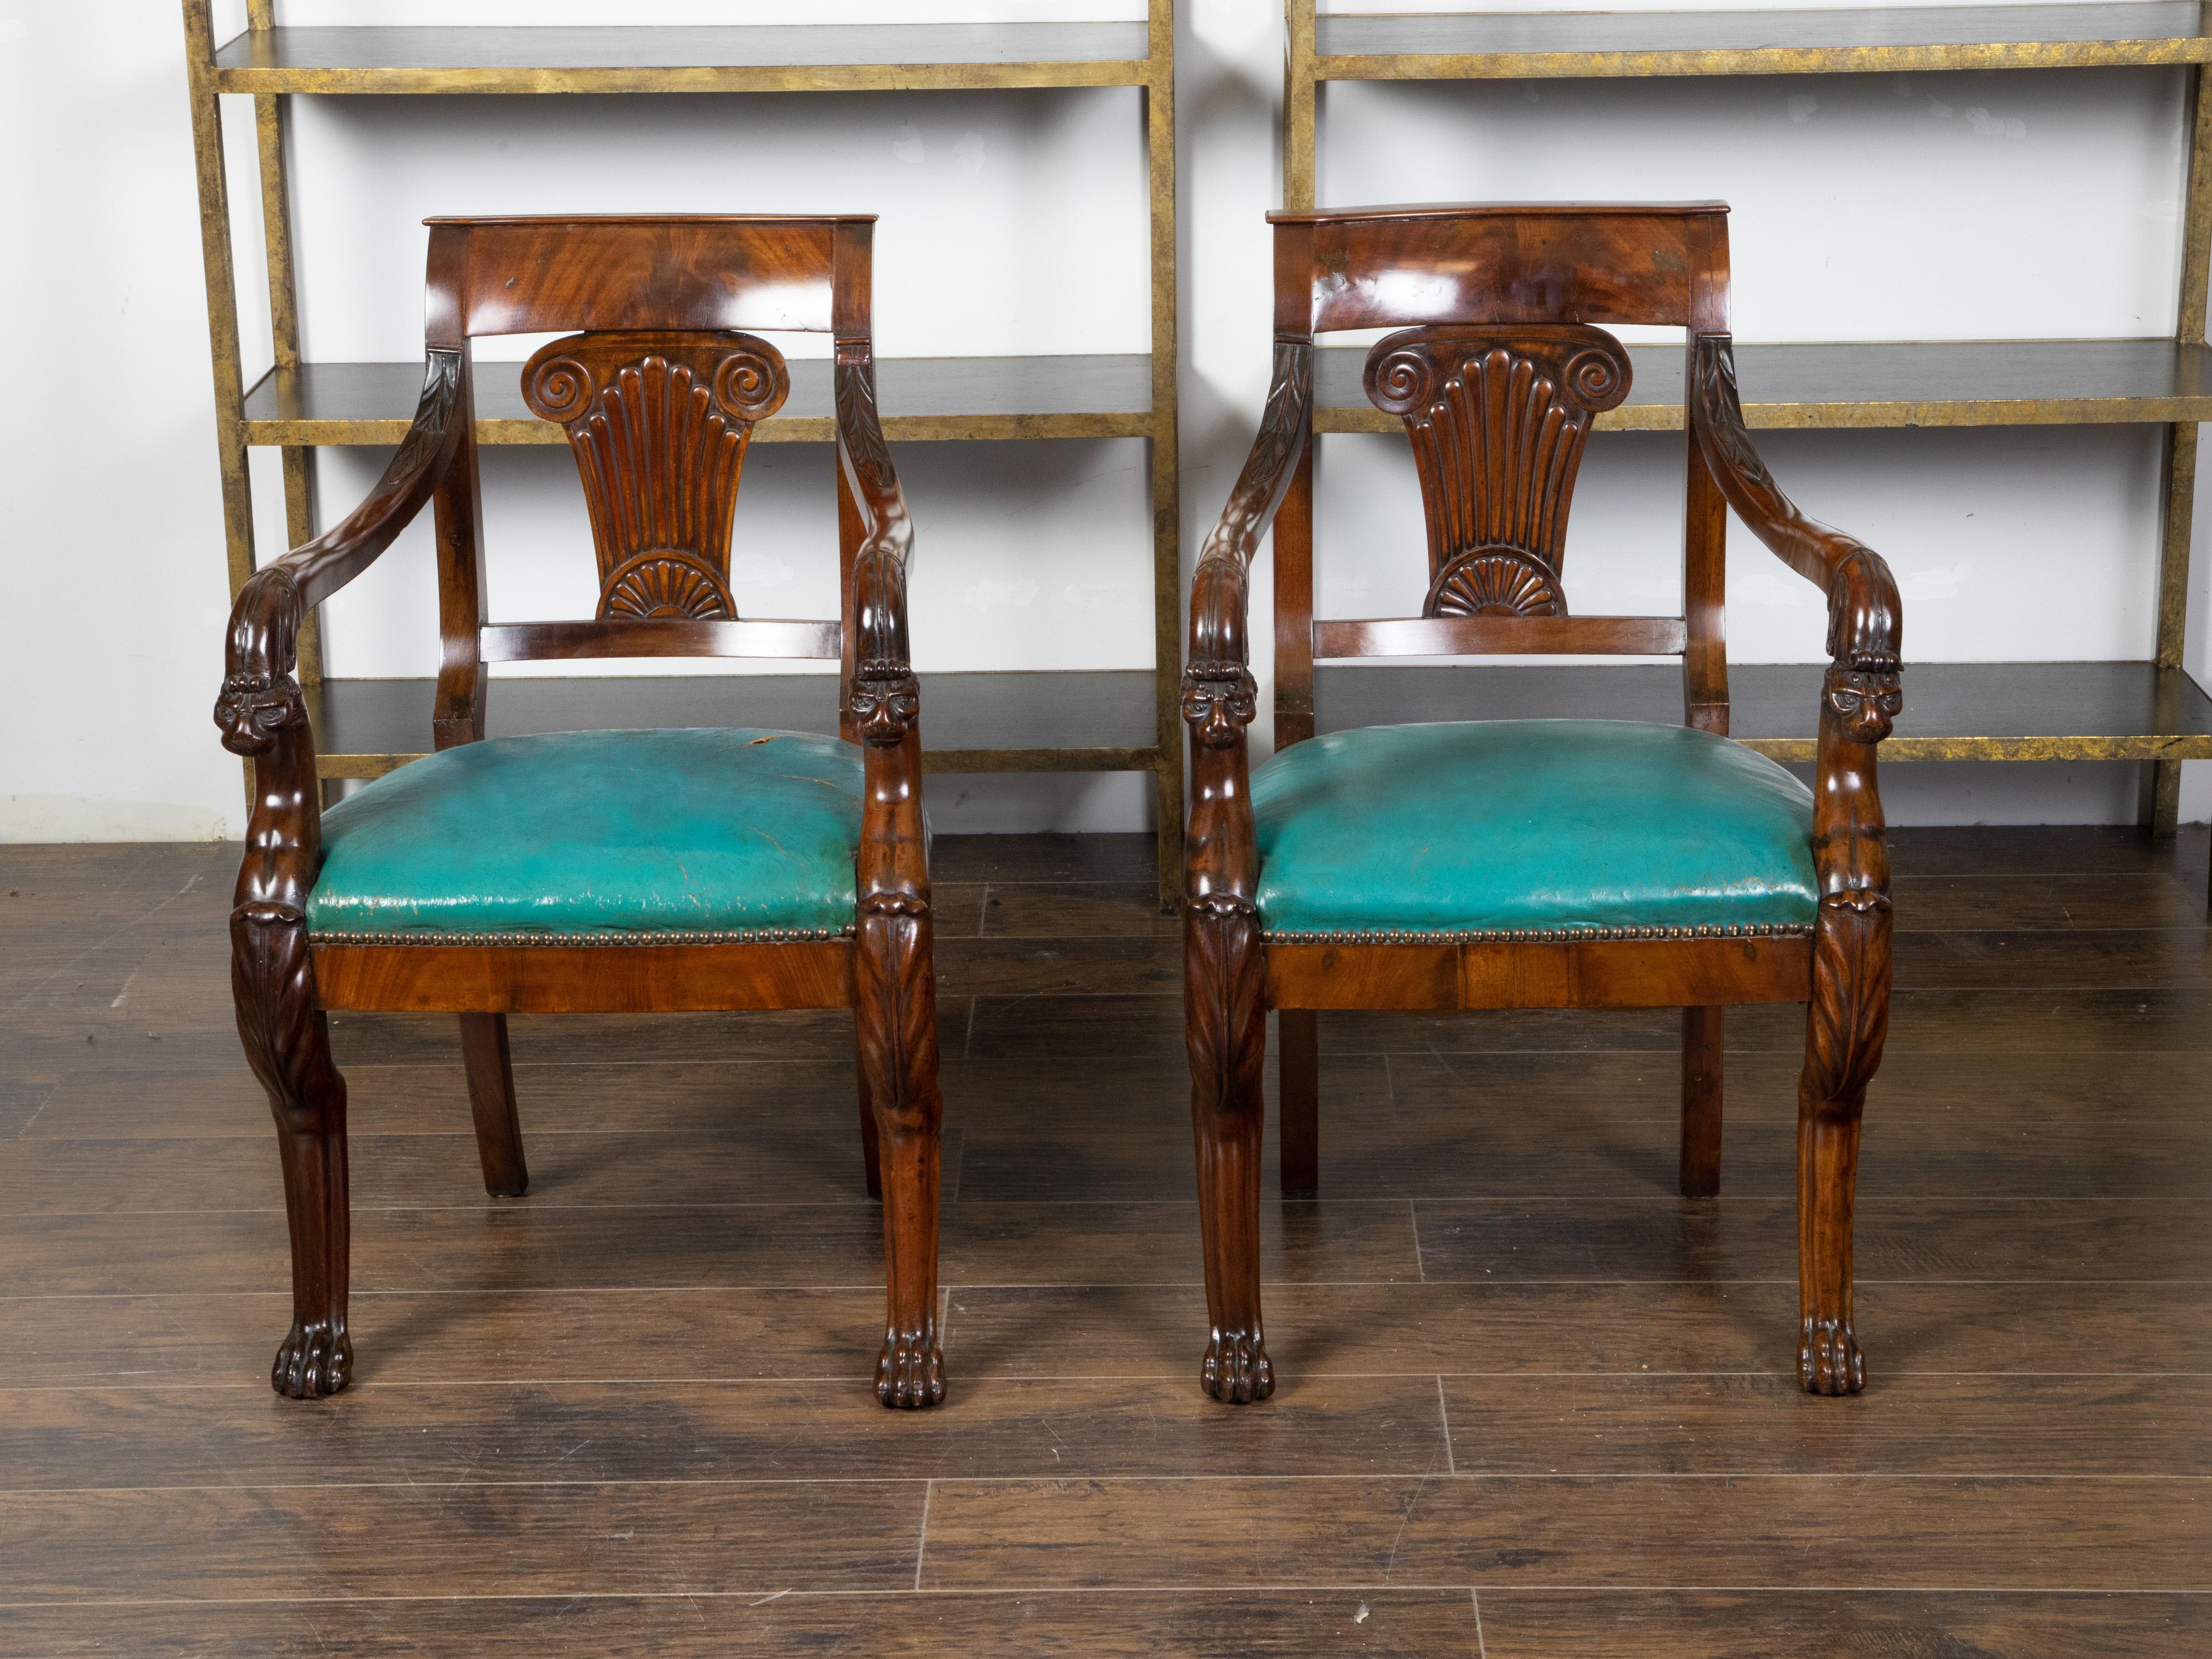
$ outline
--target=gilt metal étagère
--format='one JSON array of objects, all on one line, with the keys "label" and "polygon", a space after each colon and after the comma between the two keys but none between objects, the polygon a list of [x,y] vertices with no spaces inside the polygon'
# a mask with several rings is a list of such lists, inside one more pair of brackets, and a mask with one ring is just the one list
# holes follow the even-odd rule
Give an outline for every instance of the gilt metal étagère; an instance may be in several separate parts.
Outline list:
[{"label": "gilt metal \u00e9tag\u00e8re", "polygon": [[[247,0],[246,32],[218,45],[207,0],[183,0],[210,315],[230,586],[234,596],[256,568],[248,451],[258,445],[282,450],[289,544],[317,533],[309,452],[317,446],[396,444],[407,428],[420,379],[415,365],[303,361],[288,173],[287,104],[294,95],[821,92],[1129,87],[1139,91],[1149,174],[1151,350],[1145,355],[884,360],[878,377],[886,439],[899,441],[1139,438],[1148,441],[1153,550],[1153,667],[1106,672],[948,673],[925,677],[931,689],[925,769],[947,772],[1149,771],[1157,777],[1160,900],[1173,908],[1180,860],[1182,782],[1179,723],[1176,218],[1172,0],[1150,0],[1144,21],[599,27],[279,27],[275,0]],[[758,724],[834,730],[833,683],[819,676],[771,676],[739,680],[506,681],[493,700],[492,729],[515,733],[586,725]],[[300,671],[324,777],[374,777],[430,750],[431,681],[327,678],[313,625],[301,641]],[[272,369],[250,386],[244,379],[222,137],[222,94],[253,98],[274,350]],[[523,406],[517,365],[485,365],[479,377],[477,441],[489,445],[562,443],[562,431]],[[788,403],[757,430],[759,441],[831,441],[829,363],[794,362]]]}]

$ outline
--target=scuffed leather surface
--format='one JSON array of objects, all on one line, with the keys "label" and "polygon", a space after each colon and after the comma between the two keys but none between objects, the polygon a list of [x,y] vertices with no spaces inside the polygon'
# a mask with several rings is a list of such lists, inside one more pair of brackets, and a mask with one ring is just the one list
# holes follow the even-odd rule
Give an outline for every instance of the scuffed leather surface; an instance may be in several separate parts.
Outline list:
[{"label": "scuffed leather surface", "polygon": [[1809,923],[1816,908],[1810,790],[1779,765],[1728,739],[1686,728],[1626,721],[1538,720],[1356,728],[1300,743],[1262,764],[1251,776],[1261,860],[1258,906],[1268,932]]},{"label": "scuffed leather surface", "polygon": [[863,763],[860,749],[830,737],[748,729],[657,729],[489,738],[427,757],[374,781],[327,811],[322,823],[325,863],[307,907],[312,933],[647,933],[666,931],[851,927],[856,913],[854,863],[861,819]]}]

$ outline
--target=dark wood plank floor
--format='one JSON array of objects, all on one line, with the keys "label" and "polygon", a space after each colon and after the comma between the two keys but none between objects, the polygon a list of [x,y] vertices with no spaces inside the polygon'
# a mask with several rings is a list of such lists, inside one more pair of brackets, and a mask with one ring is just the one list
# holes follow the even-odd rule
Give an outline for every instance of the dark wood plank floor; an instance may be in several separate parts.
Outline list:
[{"label": "dark wood plank floor", "polygon": [[862,1189],[843,1016],[515,1020],[513,1043],[534,1188],[521,1201],[483,1196],[451,1021],[341,1017],[335,1037],[353,1090],[357,1387],[331,1402],[278,1401],[264,1375],[287,1316],[285,1234],[272,1132],[231,1029],[223,929],[235,849],[201,847],[0,849],[0,1654],[881,1654],[1683,1656],[2203,1655],[2212,1642],[2212,962],[2201,830],[2160,849],[2121,830],[1902,832],[1896,1014],[1863,1158],[1859,1305],[1873,1383],[1858,1400],[1809,1401],[1792,1384],[1794,1079],[1802,1015],[1785,1007],[1732,1016],[1723,1197],[1676,1199],[1674,1016],[1347,1017],[1324,1020],[1323,1198],[1265,1207],[1275,1400],[1236,1412],[1198,1393],[1200,1290],[1174,925],[1152,913],[1147,839],[947,839],[938,843],[947,1133],[944,1248],[951,1403],[921,1416],[884,1413],[867,1386],[881,1316],[878,1219]]}]

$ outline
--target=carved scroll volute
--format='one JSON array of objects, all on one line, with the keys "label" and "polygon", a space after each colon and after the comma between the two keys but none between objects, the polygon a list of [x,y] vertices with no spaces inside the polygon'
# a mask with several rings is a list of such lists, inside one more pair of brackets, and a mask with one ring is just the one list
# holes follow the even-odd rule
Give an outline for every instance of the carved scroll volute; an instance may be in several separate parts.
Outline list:
[{"label": "carved scroll volute", "polygon": [[1631,385],[1631,363],[1621,343],[1601,330],[1578,325],[1515,326],[1448,325],[1401,331],[1376,343],[1368,357],[1364,384],[1373,404],[1406,422],[1421,483],[1430,545],[1431,580],[1424,616],[1565,616],[1569,611],[1559,574],[1573,488],[1592,419],[1623,402]]},{"label": "carved scroll volute", "polygon": [[531,358],[523,373],[524,400],[535,415],[562,425],[578,464],[592,522],[600,575],[599,617],[726,619],[737,616],[728,584],[731,529],[739,474],[754,425],[781,407],[789,390],[783,356],[768,341],[741,333],[627,332],[576,335],[548,343]]}]

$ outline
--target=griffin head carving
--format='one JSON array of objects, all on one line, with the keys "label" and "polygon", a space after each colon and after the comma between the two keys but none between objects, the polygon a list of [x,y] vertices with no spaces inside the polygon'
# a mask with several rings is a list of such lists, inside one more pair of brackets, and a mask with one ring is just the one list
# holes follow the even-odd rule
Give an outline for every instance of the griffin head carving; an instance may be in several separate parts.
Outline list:
[{"label": "griffin head carving", "polygon": [[289,674],[274,679],[246,673],[228,676],[213,710],[213,719],[222,732],[223,746],[233,753],[249,757],[265,756],[275,748],[282,732],[295,721],[305,722],[307,716],[300,686]]},{"label": "griffin head carving", "polygon": [[856,670],[850,708],[864,743],[879,748],[896,747],[902,743],[919,715],[919,688],[917,678],[902,662],[878,659],[860,662]]},{"label": "griffin head carving", "polygon": [[1895,671],[1866,671],[1838,665],[1830,666],[1824,677],[1823,696],[1826,706],[1841,720],[1845,735],[1854,743],[1875,744],[1890,736],[1894,720],[1903,708],[1899,677]]},{"label": "griffin head carving", "polygon": [[1192,727],[1195,741],[1203,748],[1217,750],[1234,747],[1256,714],[1256,682],[1241,662],[1193,662],[1186,671],[1182,684],[1182,715]]}]

